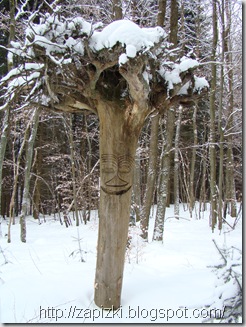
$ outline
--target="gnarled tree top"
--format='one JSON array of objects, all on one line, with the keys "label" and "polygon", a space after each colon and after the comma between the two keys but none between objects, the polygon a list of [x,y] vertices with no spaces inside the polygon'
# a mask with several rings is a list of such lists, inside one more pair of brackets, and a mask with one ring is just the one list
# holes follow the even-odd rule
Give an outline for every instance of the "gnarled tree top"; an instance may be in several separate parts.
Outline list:
[{"label": "gnarled tree top", "polygon": [[[135,102],[141,107],[162,107],[175,101],[181,101],[199,94],[208,88],[208,83],[205,78],[196,76],[192,73],[199,65],[198,61],[187,57],[183,57],[174,61],[170,60],[170,45],[167,41],[165,32],[161,27],[149,28],[141,28],[133,22],[126,20],[116,21],[104,27],[99,23],[93,24],[86,21],[81,17],[74,17],[68,18],[61,16],[58,8],[51,14],[46,14],[39,18],[39,23],[34,23],[34,15],[30,19],[23,42],[12,42],[10,50],[17,57],[19,64],[0,80],[0,86],[5,89],[3,97],[6,105],[21,95],[25,103],[30,103],[54,109],[72,112],[79,112],[85,109],[97,113],[97,100],[114,101],[125,106],[126,103]],[[172,49],[172,59],[174,54]]]}]

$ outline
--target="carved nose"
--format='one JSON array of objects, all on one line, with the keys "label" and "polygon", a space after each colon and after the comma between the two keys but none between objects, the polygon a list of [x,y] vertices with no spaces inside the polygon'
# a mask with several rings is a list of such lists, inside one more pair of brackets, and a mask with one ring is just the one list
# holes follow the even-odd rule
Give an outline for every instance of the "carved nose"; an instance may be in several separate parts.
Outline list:
[{"label": "carved nose", "polygon": [[115,176],[110,180],[105,183],[107,186],[114,187],[123,187],[129,184],[127,183],[129,182],[127,182],[119,177],[117,174],[116,176]]}]

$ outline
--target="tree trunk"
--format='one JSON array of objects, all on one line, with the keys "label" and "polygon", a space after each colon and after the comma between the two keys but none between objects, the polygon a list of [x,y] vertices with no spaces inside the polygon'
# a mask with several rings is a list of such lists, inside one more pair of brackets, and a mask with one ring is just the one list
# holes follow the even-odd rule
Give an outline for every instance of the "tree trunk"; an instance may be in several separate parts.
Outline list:
[{"label": "tree trunk", "polygon": [[122,7],[121,0],[113,0],[113,20],[119,20],[123,18],[122,11]]},{"label": "tree trunk", "polygon": [[39,219],[40,208],[41,200],[41,186],[42,166],[42,159],[43,155],[42,146],[43,131],[44,127],[43,123],[39,124],[38,133],[36,137],[37,141],[37,147],[36,149],[34,163],[35,161],[35,169],[36,179],[34,184],[33,195],[33,200],[32,198],[33,204],[33,216],[35,219]]},{"label": "tree trunk", "polygon": [[9,123],[10,109],[8,105],[7,107],[4,114],[2,129],[0,147],[0,214],[4,211],[1,209],[3,205],[2,204],[2,192],[3,166],[5,154],[7,143],[7,138],[9,126]]},{"label": "tree trunk", "polygon": [[[207,162],[209,158],[208,157],[208,151],[206,145],[202,147],[201,154],[201,176],[202,174],[201,181],[201,185],[199,203],[199,219],[201,219],[201,212],[204,212],[206,209],[206,204],[207,198],[206,193],[206,189],[207,169]],[[206,144],[207,136],[207,125],[205,121],[203,125],[204,129],[204,134],[202,142],[202,144]]]},{"label": "tree trunk", "polygon": [[[215,109],[216,91],[216,64],[212,63],[212,77],[211,83],[210,100],[210,134],[209,147],[210,169],[210,182],[211,216],[211,226],[213,231],[217,222],[217,203],[216,180],[216,155],[215,140],[216,142],[215,135],[216,134],[215,127],[215,113],[216,107]],[[216,52],[218,35],[217,24],[217,17],[216,0],[213,0],[213,45],[211,59],[212,62],[216,61]]]},{"label": "tree trunk", "polygon": [[[88,179],[87,186],[86,205],[85,210],[88,210],[86,217],[86,221],[84,221],[85,223],[88,221],[90,221],[91,209],[93,205],[92,204],[93,199],[92,198],[92,182],[91,177]],[[87,165],[87,169],[88,173],[90,173],[92,169],[92,156],[93,158],[92,150],[91,139],[89,135],[87,121],[87,117],[85,116],[84,124],[87,138],[88,152]]]},{"label": "tree trunk", "polygon": [[68,135],[70,151],[71,168],[72,178],[73,197],[74,209],[75,214],[76,226],[79,226],[78,205],[77,207],[76,181],[75,162],[75,149],[73,137],[72,122],[72,115],[70,112],[68,119]]},{"label": "tree trunk", "polygon": [[195,201],[194,178],[195,176],[196,152],[196,147],[198,143],[198,139],[197,122],[197,104],[194,105],[193,120],[193,132],[194,138],[192,152],[191,164],[190,173],[189,189],[190,195],[190,208],[191,218],[192,216],[192,212],[194,207]]},{"label": "tree trunk", "polygon": [[[13,225],[15,224],[14,213],[14,206],[15,200],[18,184],[19,174],[21,163],[22,156],[25,148],[27,138],[28,138],[30,127],[31,122],[29,122],[26,128],[21,145],[19,149],[16,161],[14,167],[13,186],[9,207],[9,215],[8,234],[8,243],[12,242],[11,241],[11,227],[12,223]],[[14,157],[15,155],[13,153],[13,160],[14,162]]]},{"label": "tree trunk", "polygon": [[[219,148],[219,169],[218,192],[218,229],[220,230],[222,229],[223,215],[223,195],[224,165],[224,127],[222,126],[223,108],[224,85],[224,65],[222,64],[220,68],[220,95],[219,102],[218,125],[218,131],[220,135]],[[224,62],[225,39],[225,25],[224,0],[222,0],[221,3],[221,8],[220,12],[221,18],[222,27],[221,38],[222,45],[221,46],[221,61]]]},{"label": "tree trunk", "polygon": [[150,213],[153,197],[155,187],[156,175],[156,170],[158,150],[158,142],[159,120],[159,113],[152,118],[151,127],[151,131],[149,149],[149,163],[148,167],[147,178],[146,189],[141,212],[141,223],[140,221],[141,229],[141,235],[143,239],[148,240],[148,233],[149,219]]},{"label": "tree trunk", "polygon": [[140,221],[140,217],[141,201],[141,175],[140,156],[140,151],[137,150],[135,158],[134,177],[133,189],[132,196],[133,208],[136,215],[136,222]]},{"label": "tree trunk", "polygon": [[111,308],[116,309],[120,307],[120,301],[123,277],[123,273],[130,215],[130,209],[134,167],[134,161],[139,133],[144,121],[144,112],[141,112],[141,116],[139,120],[130,116],[135,116],[133,112],[138,112],[138,108],[124,109],[114,103],[99,102],[98,109],[100,124],[100,195],[99,218],[98,250],[95,283],[95,295],[94,299],[97,306],[107,309]]},{"label": "tree trunk", "polygon": [[30,179],[31,167],[33,156],[33,152],[34,144],[37,132],[39,120],[39,114],[40,110],[36,108],[34,111],[32,119],[33,125],[31,129],[31,133],[28,141],[28,145],[26,157],[25,172],[24,185],[23,200],[22,209],[20,217],[21,239],[22,242],[26,242],[26,218],[28,203],[29,195],[30,183]]},{"label": "tree trunk", "polygon": [[179,154],[179,144],[180,134],[182,115],[182,106],[179,106],[178,111],[178,116],[176,128],[175,140],[174,159],[174,215],[178,220],[179,218],[179,202],[180,198],[179,183],[179,176],[180,172],[179,165],[180,167]]},{"label": "tree trunk", "polygon": [[167,113],[166,132],[166,142],[163,146],[161,157],[161,165],[159,181],[158,192],[157,209],[155,223],[153,239],[159,241],[163,241],[164,224],[165,214],[167,203],[167,198],[169,185],[170,171],[170,162],[171,164],[170,152],[173,142],[173,138],[175,122],[175,108],[170,108]]},{"label": "tree trunk", "polygon": [[[10,108],[8,104],[5,110],[3,121],[1,138],[0,147],[0,213],[1,215],[2,197],[2,179],[3,165],[5,154],[7,143],[7,138],[9,127]],[[14,40],[15,36],[15,28],[16,24],[15,19],[15,1],[13,0],[9,0],[10,16],[9,33],[9,37],[8,42],[10,47],[10,42]],[[8,52],[7,59],[7,63],[8,71],[10,71],[13,67],[13,54],[12,52]]]},{"label": "tree trunk", "polygon": [[178,13],[178,4],[177,0],[172,0],[171,3],[171,7],[170,24],[170,33],[169,38],[171,43],[173,43],[172,49],[173,48],[175,48],[177,46],[178,42]]},{"label": "tree trunk", "polygon": [[228,88],[229,97],[228,106],[228,118],[226,131],[227,151],[226,174],[226,200],[230,206],[230,215],[235,218],[237,216],[236,197],[235,192],[234,169],[233,143],[233,136],[234,124],[233,120],[234,100],[233,75],[233,64],[231,40],[231,16],[232,12],[231,4],[231,0],[225,0],[226,8],[226,13],[227,23],[225,39],[225,57],[227,70]]},{"label": "tree trunk", "polygon": [[159,26],[164,26],[165,24],[166,8],[166,0],[159,0],[158,3],[158,7],[157,24]]}]

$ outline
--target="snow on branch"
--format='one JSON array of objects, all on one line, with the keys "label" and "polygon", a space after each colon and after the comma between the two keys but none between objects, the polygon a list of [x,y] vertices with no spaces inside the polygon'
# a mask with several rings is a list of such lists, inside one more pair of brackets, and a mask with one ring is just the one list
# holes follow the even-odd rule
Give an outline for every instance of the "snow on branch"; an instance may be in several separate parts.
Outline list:
[{"label": "snow on branch", "polygon": [[[12,42],[9,51],[15,54],[21,63],[0,80],[0,84],[6,91],[2,97],[6,103],[25,90],[28,94],[25,99],[47,106],[57,104],[69,94],[73,93],[72,99],[90,106],[85,100],[96,88],[103,71],[109,71],[114,77],[118,70],[118,79],[123,78],[129,84],[129,90],[135,90],[135,96],[131,95],[133,99],[141,98],[141,94],[137,95],[137,89],[142,89],[147,100],[150,84],[154,81],[162,85],[163,91],[168,97],[189,95],[195,93],[199,94],[203,90],[208,88],[208,83],[204,77],[194,77],[193,72],[199,65],[197,60],[185,56],[175,63],[169,61],[169,44],[166,40],[166,34],[161,27],[142,28],[128,20],[117,20],[102,28],[102,23],[89,23],[81,17],[65,17],[60,14],[59,7],[54,3],[50,6],[50,11],[43,14],[38,11],[31,15],[25,33],[25,38],[23,42]],[[39,23],[34,23],[34,16],[39,14]],[[24,9],[28,1],[23,2]]]}]

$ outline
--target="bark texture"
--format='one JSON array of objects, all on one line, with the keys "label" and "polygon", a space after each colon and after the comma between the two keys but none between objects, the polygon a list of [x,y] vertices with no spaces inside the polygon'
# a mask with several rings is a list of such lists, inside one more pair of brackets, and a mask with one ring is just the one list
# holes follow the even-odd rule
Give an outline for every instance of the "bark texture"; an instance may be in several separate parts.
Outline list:
[{"label": "bark texture", "polygon": [[[138,138],[145,116],[143,110],[137,110],[136,105],[130,106],[125,109],[119,108],[118,104],[107,102],[109,103],[99,103],[98,109],[100,122],[100,196],[99,219],[98,250],[97,263],[95,282],[95,296],[94,298],[96,305],[105,309],[117,309],[120,305],[121,292],[123,279],[123,272],[130,214],[130,208],[133,179],[134,165],[134,161]],[[134,118],[130,118],[133,114]]]}]

